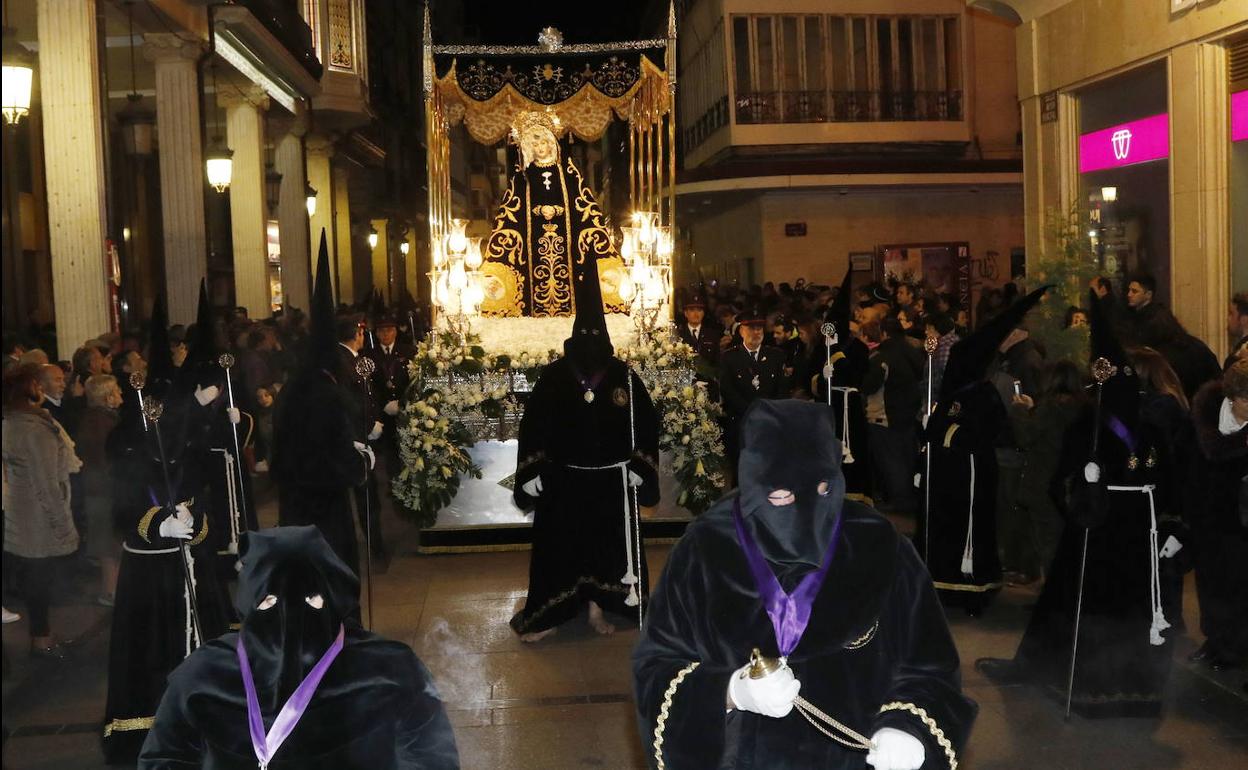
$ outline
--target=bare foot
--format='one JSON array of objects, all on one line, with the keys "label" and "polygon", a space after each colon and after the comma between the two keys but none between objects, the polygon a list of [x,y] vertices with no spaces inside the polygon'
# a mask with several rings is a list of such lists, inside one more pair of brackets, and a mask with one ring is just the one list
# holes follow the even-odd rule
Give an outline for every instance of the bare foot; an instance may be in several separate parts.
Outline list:
[{"label": "bare foot", "polygon": [[532,632],[520,635],[520,641],[527,643],[534,643],[550,635],[552,635],[557,632],[557,627],[553,627],[551,628],[536,632]]},{"label": "bare foot", "polygon": [[605,620],[601,607],[595,602],[590,601],[589,604],[589,623],[596,632],[603,635],[609,635],[614,633],[615,629],[614,625]]}]

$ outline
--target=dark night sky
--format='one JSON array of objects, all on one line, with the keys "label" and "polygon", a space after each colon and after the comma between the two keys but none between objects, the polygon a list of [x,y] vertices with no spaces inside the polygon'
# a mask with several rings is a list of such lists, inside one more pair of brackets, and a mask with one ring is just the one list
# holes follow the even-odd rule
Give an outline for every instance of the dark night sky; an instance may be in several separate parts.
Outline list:
[{"label": "dark night sky", "polygon": [[[479,31],[479,38],[470,42],[516,45],[536,44],[539,31],[546,26],[553,26],[562,31],[566,43],[605,42],[638,38],[641,17],[647,4],[644,0],[582,0],[576,3],[565,0],[552,0],[533,2],[526,0],[441,0],[442,3],[455,4],[463,8],[463,21],[469,32]],[[434,36],[436,43],[469,42],[449,39],[453,36],[437,29],[438,0],[434,0],[435,18]]]}]

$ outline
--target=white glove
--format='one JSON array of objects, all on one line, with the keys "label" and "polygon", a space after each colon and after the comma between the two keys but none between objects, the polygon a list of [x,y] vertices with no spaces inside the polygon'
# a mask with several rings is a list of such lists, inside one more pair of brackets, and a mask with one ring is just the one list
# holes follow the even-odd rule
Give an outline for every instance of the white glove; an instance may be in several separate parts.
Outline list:
[{"label": "white glove", "polygon": [[187,526],[193,526],[193,517],[186,503],[180,503],[175,506],[175,514],[178,519]]},{"label": "white glove", "polygon": [[219,387],[212,385],[207,388],[203,388],[197,385],[194,393],[194,397],[201,406],[206,406],[217,398],[220,393]]},{"label": "white glove", "polygon": [[193,534],[193,527],[178,516],[168,516],[165,520],[161,522],[159,529],[159,533],[162,537],[188,540],[192,538]]},{"label": "white glove", "polygon": [[366,459],[368,464],[368,469],[371,470],[375,467],[375,454],[371,448],[362,442],[354,441],[353,446],[360,455]]},{"label": "white glove", "polygon": [[1169,535],[1159,552],[1159,557],[1164,558],[1173,558],[1183,546],[1173,535]]},{"label": "white glove", "polygon": [[392,400],[385,404],[383,409],[384,413],[389,416],[394,416],[398,414],[400,409],[398,400]]},{"label": "white glove", "polygon": [[879,770],[916,770],[923,765],[925,758],[925,750],[923,744],[915,737],[899,729],[884,726],[875,732],[871,740],[873,748],[868,754],[865,761]]},{"label": "white glove", "polygon": [[826,363],[822,369],[822,375],[824,379],[831,379],[833,375],[834,371],[834,365],[830,363]]},{"label": "white glove", "polygon": [[241,421],[241,414],[240,410],[234,407],[229,407],[226,411],[231,424],[238,425]]},{"label": "white glove", "polygon": [[539,497],[543,490],[542,481],[540,475],[521,485],[522,490],[531,497]]},{"label": "white glove", "polygon": [[730,701],[738,710],[749,711],[773,718],[782,718],[789,714],[800,691],[801,683],[795,677],[791,669],[786,666],[760,679],[751,679],[748,674],[750,666],[747,664],[733,674],[730,680],[728,693]]},{"label": "white glove", "polygon": [[367,441],[375,441],[381,436],[383,429],[382,424],[378,421],[374,421],[372,428],[367,437]]},{"label": "white glove", "polygon": [[1089,483],[1095,483],[1099,482],[1101,472],[1099,466],[1094,462],[1090,462],[1085,465],[1084,472],[1085,480]]},{"label": "white glove", "polygon": [[628,474],[628,483],[630,487],[640,487],[643,483],[643,479],[635,472],[629,469]]}]

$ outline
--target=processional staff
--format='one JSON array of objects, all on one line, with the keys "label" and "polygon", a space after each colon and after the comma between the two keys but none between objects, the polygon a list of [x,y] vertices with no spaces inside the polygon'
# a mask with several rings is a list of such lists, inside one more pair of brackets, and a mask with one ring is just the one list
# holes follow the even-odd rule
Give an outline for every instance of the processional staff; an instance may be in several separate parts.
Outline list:
[{"label": "processional staff", "polygon": [[933,407],[934,354],[939,344],[935,338],[929,336],[924,338],[924,347],[927,357],[927,365],[926,406],[923,419],[923,424],[925,439],[924,455],[925,459],[925,468],[923,480],[924,490],[924,562],[928,563],[930,535],[930,514],[931,440],[926,431],[927,426]]},{"label": "processional staff", "polygon": [[[366,458],[366,473],[364,487],[365,526],[366,544],[366,591],[368,610],[368,629],[372,631],[373,621],[372,580],[372,560],[371,505],[369,486],[372,470],[372,463]],[[356,358],[355,369],[363,383],[367,400],[371,400],[371,379],[375,369],[375,362],[370,358],[362,355]],[[364,427],[366,437],[371,427],[368,423],[369,415],[366,409],[364,415]]]},{"label": "processional staff", "polygon": [[[238,425],[233,416],[237,413],[232,385],[231,369],[236,364],[233,354],[223,353],[218,357],[218,364],[225,370],[228,399],[230,411],[230,420],[234,449],[235,466],[238,477],[239,488],[240,511],[241,521],[245,524],[248,520],[246,513],[247,497],[246,493],[245,478],[243,474],[243,459],[241,455],[238,434]],[[237,545],[232,543],[233,548],[237,549]]]}]

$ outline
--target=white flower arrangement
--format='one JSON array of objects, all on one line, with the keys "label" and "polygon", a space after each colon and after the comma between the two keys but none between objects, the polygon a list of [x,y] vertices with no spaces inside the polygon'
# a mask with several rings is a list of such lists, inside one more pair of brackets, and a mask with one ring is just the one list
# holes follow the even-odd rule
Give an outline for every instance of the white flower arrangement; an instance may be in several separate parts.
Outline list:
[{"label": "white flower arrangement", "polygon": [[[475,334],[463,345],[451,334],[434,334],[420,344],[410,367],[413,382],[411,398],[398,429],[403,470],[393,481],[395,496],[422,526],[432,526],[438,510],[448,504],[458,491],[460,473],[479,478],[482,471],[473,465],[467,451],[476,439],[469,425],[520,413],[507,383],[510,372],[522,372],[534,383],[542,367],[559,357],[557,349],[522,346],[538,339],[536,332],[531,340],[524,334],[512,335],[507,348],[489,350]],[[677,503],[697,515],[720,497],[726,485],[725,453],[719,421],[723,413],[701,385],[693,382],[695,352],[681,341],[663,339],[616,349],[616,356],[632,366],[646,386],[661,417],[660,449],[669,453],[680,491]],[[566,335],[571,323],[567,318],[553,319],[505,319],[509,325],[522,321],[559,321],[560,334]]]}]

